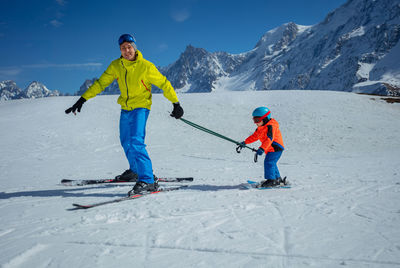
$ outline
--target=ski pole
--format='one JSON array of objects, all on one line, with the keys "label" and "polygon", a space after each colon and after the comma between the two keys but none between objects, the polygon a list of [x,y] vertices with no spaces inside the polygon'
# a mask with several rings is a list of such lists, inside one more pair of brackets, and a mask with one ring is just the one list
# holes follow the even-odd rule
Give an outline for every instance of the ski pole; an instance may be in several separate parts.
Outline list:
[{"label": "ski pole", "polygon": [[[248,146],[244,145],[244,146],[239,142],[220,134],[215,132],[211,130],[196,124],[190,121],[183,118],[180,118],[183,122],[195,128],[210,134],[220,138],[231,142],[237,145],[241,145],[241,147],[244,147],[249,149],[253,151],[253,152],[257,152],[257,150]],[[237,147],[239,148],[236,149],[239,154],[241,149],[242,148]],[[257,158],[255,157],[254,161],[257,162]]]}]

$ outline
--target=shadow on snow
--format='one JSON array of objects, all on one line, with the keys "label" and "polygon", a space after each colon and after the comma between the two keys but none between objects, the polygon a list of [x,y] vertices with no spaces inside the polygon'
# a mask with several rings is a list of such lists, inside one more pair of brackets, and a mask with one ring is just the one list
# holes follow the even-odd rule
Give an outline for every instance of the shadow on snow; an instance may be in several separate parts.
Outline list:
[{"label": "shadow on snow", "polygon": [[[58,189],[48,190],[34,190],[30,191],[10,192],[11,193],[4,192],[0,192],[0,199],[6,199],[22,197],[120,197],[125,196],[125,194],[117,193],[86,193],[82,191],[103,188],[118,187],[122,184],[116,185],[112,185],[108,184],[106,185],[102,185],[99,187],[83,187],[79,186],[75,188]],[[191,185],[186,188],[181,190],[188,191],[186,190],[205,191],[217,191],[238,189],[242,189],[245,184],[233,185],[209,185],[205,184],[203,185]],[[125,185],[128,186],[134,186],[132,185]],[[165,187],[168,188],[168,186]]]}]

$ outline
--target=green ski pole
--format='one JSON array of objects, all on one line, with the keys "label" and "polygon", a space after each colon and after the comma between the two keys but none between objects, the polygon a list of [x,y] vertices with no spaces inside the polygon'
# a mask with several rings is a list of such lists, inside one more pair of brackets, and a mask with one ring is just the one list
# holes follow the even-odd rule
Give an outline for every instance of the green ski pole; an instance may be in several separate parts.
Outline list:
[{"label": "green ski pole", "polygon": [[[246,145],[243,146],[241,143],[223,135],[218,133],[199,125],[192,122],[183,118],[180,118],[180,120],[189,125],[195,128],[210,134],[215,136],[233,143],[237,145],[241,145],[236,148],[236,150],[239,154],[242,148],[242,147],[247,148],[253,151],[253,152],[257,152],[258,151],[254,148],[250,147]],[[257,162],[257,155],[256,153],[254,160],[254,162]]]}]

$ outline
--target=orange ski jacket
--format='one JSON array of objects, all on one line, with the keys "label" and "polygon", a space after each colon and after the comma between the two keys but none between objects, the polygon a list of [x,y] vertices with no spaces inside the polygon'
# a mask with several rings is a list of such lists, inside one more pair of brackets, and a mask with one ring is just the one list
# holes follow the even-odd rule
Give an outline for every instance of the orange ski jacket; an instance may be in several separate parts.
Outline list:
[{"label": "orange ski jacket", "polygon": [[282,136],[279,127],[279,123],[275,119],[271,119],[268,123],[262,126],[258,127],[254,133],[245,140],[245,144],[249,144],[254,142],[260,140],[261,144],[260,148],[264,149],[265,153],[283,151],[284,147]]}]

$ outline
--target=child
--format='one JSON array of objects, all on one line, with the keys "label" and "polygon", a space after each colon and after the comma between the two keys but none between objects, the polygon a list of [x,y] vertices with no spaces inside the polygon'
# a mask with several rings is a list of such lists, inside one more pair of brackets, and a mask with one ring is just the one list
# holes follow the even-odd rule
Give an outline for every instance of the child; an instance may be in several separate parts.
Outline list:
[{"label": "child", "polygon": [[257,151],[257,155],[262,155],[265,151],[266,155],[264,162],[264,178],[267,180],[262,183],[260,187],[272,187],[280,185],[281,182],[285,183],[282,179],[278,170],[277,163],[281,156],[284,149],[283,141],[278,122],[275,119],[271,118],[270,111],[267,107],[259,107],[254,110],[252,114],[254,123],[257,125],[256,131],[243,142],[238,147],[243,147],[260,139],[261,145]]}]

